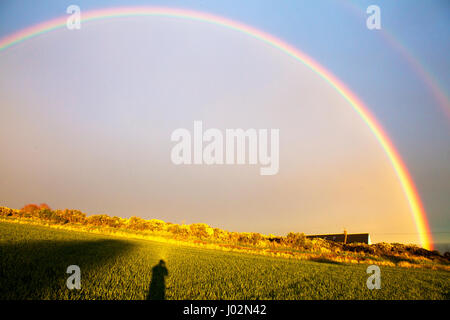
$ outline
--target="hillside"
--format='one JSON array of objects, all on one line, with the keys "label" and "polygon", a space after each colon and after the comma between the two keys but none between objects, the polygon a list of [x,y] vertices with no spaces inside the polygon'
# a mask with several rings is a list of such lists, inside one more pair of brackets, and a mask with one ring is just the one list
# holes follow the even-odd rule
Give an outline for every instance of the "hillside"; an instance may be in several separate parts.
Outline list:
[{"label": "hillside", "polygon": [[[225,252],[183,245],[86,233],[25,224],[0,222],[0,268],[2,275],[0,279],[0,300],[9,299],[152,299],[153,268],[160,260],[164,260],[168,275],[159,295],[167,299],[449,299],[450,285],[450,272],[441,270],[419,269],[409,269],[385,266],[381,266],[381,290],[369,290],[366,285],[368,275],[366,271],[367,265],[332,263],[328,261],[309,261],[270,257],[237,252]],[[67,290],[66,285],[68,265],[79,265],[81,272],[81,290]]]},{"label": "hillside", "polygon": [[149,220],[133,217],[127,219],[105,215],[96,215],[88,216],[79,210],[52,210],[47,204],[36,205],[30,204],[19,210],[0,206],[0,219],[22,223],[29,223],[49,226],[60,229],[84,231],[100,234],[110,234],[128,238],[137,238],[155,240],[161,242],[178,244],[229,251],[236,251],[262,255],[306,260],[327,261],[341,263],[350,263],[377,264],[377,265],[450,270],[450,257],[447,253],[445,257],[436,251],[429,251],[414,245],[380,243],[371,245],[363,244],[345,244],[319,239],[307,239],[303,233],[290,233],[283,237],[269,236],[257,233],[245,233],[231,232],[211,227],[203,223],[184,225],[170,223],[155,219]]}]

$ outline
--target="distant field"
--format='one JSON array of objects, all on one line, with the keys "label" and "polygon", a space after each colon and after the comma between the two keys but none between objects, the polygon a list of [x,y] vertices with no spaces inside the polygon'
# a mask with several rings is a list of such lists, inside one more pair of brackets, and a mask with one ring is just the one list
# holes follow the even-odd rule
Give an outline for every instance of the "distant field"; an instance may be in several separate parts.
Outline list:
[{"label": "distant field", "polygon": [[[147,299],[152,278],[152,268],[163,258],[169,274],[166,280],[166,299],[450,299],[450,272],[424,269],[406,269],[381,266],[382,286],[381,290],[370,290],[365,286],[368,275],[366,271],[367,265],[345,265],[333,263],[282,259],[232,252],[218,251],[142,240],[128,239],[78,232],[58,230],[37,226],[0,222],[0,299]],[[65,283],[68,276],[65,269],[70,265],[78,265],[81,269],[81,290],[68,290]]]}]

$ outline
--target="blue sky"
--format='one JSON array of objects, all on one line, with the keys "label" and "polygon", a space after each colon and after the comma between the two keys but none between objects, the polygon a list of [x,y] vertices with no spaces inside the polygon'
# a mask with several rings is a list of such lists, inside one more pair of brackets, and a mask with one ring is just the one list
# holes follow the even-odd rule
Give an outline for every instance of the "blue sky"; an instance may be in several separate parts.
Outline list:
[{"label": "blue sky", "polygon": [[[244,1],[67,1],[11,1],[5,0],[0,3],[0,37],[34,24],[56,17],[64,15],[67,7],[72,4],[80,5],[81,10],[127,5],[156,5],[204,11],[242,22],[271,34],[300,49],[333,73],[364,101],[388,133],[411,172],[429,216],[431,226],[438,241],[448,241],[450,228],[449,212],[450,202],[448,195],[450,188],[450,127],[448,119],[424,82],[400,53],[386,41],[383,31],[391,34],[429,73],[447,96],[450,88],[450,60],[447,55],[450,50],[450,4],[446,1]],[[382,31],[371,31],[366,28],[366,9],[371,3],[381,7]]]}]

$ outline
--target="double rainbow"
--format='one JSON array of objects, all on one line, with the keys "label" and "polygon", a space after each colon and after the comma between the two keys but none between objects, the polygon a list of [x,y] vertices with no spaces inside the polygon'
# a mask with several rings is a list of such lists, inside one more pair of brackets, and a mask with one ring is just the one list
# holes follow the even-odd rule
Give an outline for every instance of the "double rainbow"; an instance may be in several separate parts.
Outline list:
[{"label": "double rainbow", "polygon": [[[382,127],[364,104],[339,80],[330,72],[311,58],[294,47],[271,35],[246,25],[221,17],[205,13],[180,9],[156,7],[119,7],[81,12],[81,22],[111,18],[137,16],[160,16],[186,19],[204,22],[228,28],[248,35],[282,51],[286,54],[306,65],[339,92],[357,113],[370,129],[382,147],[389,159],[398,178],[407,199],[414,220],[421,244],[424,248],[432,249],[432,239],[425,211],[411,177],[404,163]],[[25,40],[56,29],[66,27],[67,15],[22,30],[0,39],[0,52],[5,49]]]}]

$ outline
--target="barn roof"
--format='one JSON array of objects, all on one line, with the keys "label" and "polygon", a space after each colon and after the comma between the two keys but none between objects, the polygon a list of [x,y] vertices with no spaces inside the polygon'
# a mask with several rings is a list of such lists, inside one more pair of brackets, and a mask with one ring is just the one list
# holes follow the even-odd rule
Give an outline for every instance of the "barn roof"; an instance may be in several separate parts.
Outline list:
[{"label": "barn roof", "polygon": [[[347,234],[347,243],[365,243],[370,244],[370,235],[367,233],[360,233],[358,234]],[[307,235],[306,237],[311,239],[315,238],[319,238],[331,241],[340,242],[344,242],[345,236],[346,235],[342,233],[340,234],[329,234],[311,235]]]}]

